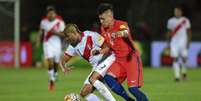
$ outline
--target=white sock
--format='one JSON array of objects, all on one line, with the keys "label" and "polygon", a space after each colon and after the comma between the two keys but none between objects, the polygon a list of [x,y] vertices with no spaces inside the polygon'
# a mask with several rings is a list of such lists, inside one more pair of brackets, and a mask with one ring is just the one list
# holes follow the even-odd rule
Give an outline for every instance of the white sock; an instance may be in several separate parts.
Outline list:
[{"label": "white sock", "polygon": [[93,85],[99,92],[102,96],[105,96],[103,97],[109,101],[117,101],[115,99],[107,88],[103,83],[98,80],[96,80]]},{"label": "white sock", "polygon": [[173,66],[175,75],[176,78],[180,78],[180,70],[179,63],[177,62],[173,62]]},{"label": "white sock", "polygon": [[55,81],[54,71],[55,70],[52,69],[48,70],[49,80]]},{"label": "white sock", "polygon": [[99,97],[92,93],[88,94],[85,98],[85,100],[90,101],[101,101]]},{"label": "white sock", "polygon": [[187,65],[186,64],[188,63],[182,62],[181,65],[181,72],[182,74],[186,74],[187,72]]}]

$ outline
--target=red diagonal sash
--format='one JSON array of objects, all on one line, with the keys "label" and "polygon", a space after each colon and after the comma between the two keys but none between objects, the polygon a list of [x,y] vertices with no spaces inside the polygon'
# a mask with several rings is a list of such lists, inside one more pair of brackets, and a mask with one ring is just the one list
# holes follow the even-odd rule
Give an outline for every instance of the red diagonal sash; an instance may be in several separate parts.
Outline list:
[{"label": "red diagonal sash", "polygon": [[46,34],[44,38],[44,41],[48,41],[49,38],[53,35],[52,31],[58,28],[60,24],[59,22],[55,24]]},{"label": "red diagonal sash", "polygon": [[175,28],[172,33],[172,37],[173,36],[186,24],[186,20],[184,20],[180,22]]}]

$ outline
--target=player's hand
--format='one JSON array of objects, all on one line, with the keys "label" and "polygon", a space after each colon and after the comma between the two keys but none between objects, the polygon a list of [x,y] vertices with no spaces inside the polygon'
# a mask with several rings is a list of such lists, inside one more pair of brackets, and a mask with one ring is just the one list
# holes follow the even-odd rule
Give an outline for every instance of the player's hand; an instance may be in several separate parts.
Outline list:
[{"label": "player's hand", "polygon": [[62,68],[62,72],[65,74],[66,74],[72,71],[73,68],[71,67],[65,67],[67,68]]},{"label": "player's hand", "polygon": [[96,55],[100,54],[100,50],[92,50],[92,55]]}]

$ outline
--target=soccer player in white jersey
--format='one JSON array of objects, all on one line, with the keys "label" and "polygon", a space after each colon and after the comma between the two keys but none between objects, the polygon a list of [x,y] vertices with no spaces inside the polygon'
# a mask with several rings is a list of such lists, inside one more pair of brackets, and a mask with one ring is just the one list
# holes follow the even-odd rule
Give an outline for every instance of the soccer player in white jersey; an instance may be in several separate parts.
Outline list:
[{"label": "soccer player in white jersey", "polygon": [[[91,65],[93,67],[91,72],[85,80],[83,88],[81,90],[80,95],[88,101],[100,101],[99,97],[98,97],[91,92],[93,92],[93,88],[94,86],[103,97],[108,101],[116,101],[115,99],[107,88],[107,87],[99,80],[103,78],[107,70],[111,65],[115,59],[115,58],[114,54],[106,51],[110,51],[107,49],[109,48],[104,48],[105,47],[104,41],[105,41],[103,37],[97,33],[96,32],[88,31],[81,32],[75,24],[67,24],[65,30],[64,29],[65,40],[70,44],[66,50],[62,59],[60,63],[60,66],[63,72],[68,72],[71,70],[70,67],[65,67],[65,65],[73,56],[78,55],[82,57],[88,61]],[[100,50],[101,48],[103,48],[105,49]],[[102,54],[105,53],[107,54]]]},{"label": "soccer player in white jersey", "polygon": [[61,51],[62,49],[62,45],[60,37],[62,36],[61,31],[62,33],[65,27],[65,24],[61,17],[57,15],[55,8],[51,6],[47,8],[47,13],[46,17],[43,18],[40,24],[40,30],[39,32],[41,37],[43,33],[43,48],[45,57],[48,61],[48,69],[49,81],[48,90],[52,91],[53,89],[54,91],[56,76],[58,75],[57,72],[58,64],[60,60]]},{"label": "soccer player in white jersey", "polygon": [[[171,37],[169,41],[170,49],[170,54],[173,59],[173,65],[175,76],[175,81],[179,81],[181,78],[180,76],[182,73],[182,79],[185,80],[187,79],[187,71],[186,67],[187,61],[188,50],[191,38],[191,25],[189,19],[183,16],[182,15],[182,8],[180,7],[175,7],[174,10],[174,14],[175,16],[169,19],[167,23],[168,35]],[[181,69],[180,67],[181,65]],[[182,61],[179,61],[180,60]],[[180,73],[181,71],[181,74]]]}]

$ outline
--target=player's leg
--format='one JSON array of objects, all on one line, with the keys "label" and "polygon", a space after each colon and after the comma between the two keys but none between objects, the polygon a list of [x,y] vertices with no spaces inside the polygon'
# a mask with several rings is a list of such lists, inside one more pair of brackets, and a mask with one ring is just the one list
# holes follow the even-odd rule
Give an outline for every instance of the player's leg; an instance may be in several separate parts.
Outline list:
[{"label": "player's leg", "polygon": [[54,69],[54,59],[52,58],[48,58],[48,70],[49,80],[49,84],[48,89],[51,90],[49,91],[54,90],[55,82]]},{"label": "player's leg", "polygon": [[183,48],[181,51],[181,59],[182,57],[181,67],[182,79],[185,80],[187,79],[187,60],[188,52],[187,48]]},{"label": "player's leg", "polygon": [[62,54],[61,49],[58,49],[58,50],[54,52],[55,57],[54,60],[54,76],[57,81],[58,76],[58,72],[59,64],[61,57],[61,52]]},{"label": "player's leg", "polygon": [[90,79],[91,84],[93,85],[102,96],[105,96],[103,97],[109,101],[117,101],[115,99],[107,88],[99,79],[101,79],[102,78],[100,74],[94,71],[91,76]]},{"label": "player's leg", "polygon": [[[104,79],[107,84],[113,92],[114,92],[118,95],[122,97],[127,101],[134,101],[131,97],[130,98],[127,92],[126,92],[124,88],[121,84],[125,79],[125,76],[123,74],[125,73],[124,70],[122,70],[121,66],[116,62],[114,62],[110,67],[108,70],[108,72],[104,77]],[[118,80],[117,78],[118,76]]]},{"label": "player's leg", "polygon": [[171,44],[171,48],[170,46],[171,50],[170,48],[171,53],[172,54],[170,54],[173,59],[173,68],[175,77],[175,81],[178,82],[180,79],[180,66],[178,57],[179,55],[179,47],[174,45],[175,44]]},{"label": "player's leg", "polygon": [[115,56],[113,55],[111,55],[109,56],[96,66],[92,68],[94,68],[94,70],[89,79],[90,83],[96,88],[101,95],[105,97],[106,100],[111,101],[116,101],[114,97],[112,95],[108,89],[108,88],[99,80],[103,78],[108,69],[115,60]]},{"label": "player's leg", "polygon": [[48,90],[52,91],[53,90],[54,90],[55,83],[54,70],[54,53],[50,47],[48,45],[44,44],[43,47],[45,59],[47,60],[48,64],[48,73],[49,79]]},{"label": "player's leg", "polygon": [[84,83],[84,85],[81,90],[80,95],[82,97],[86,100],[89,101],[101,101],[99,97],[92,93],[94,89],[93,87],[94,86],[90,84],[89,79],[89,78],[92,73],[90,73]]},{"label": "player's leg", "polygon": [[86,100],[89,101],[101,101],[99,97],[92,93],[93,91],[93,86],[90,84],[85,84],[81,90],[80,95],[82,97]]},{"label": "player's leg", "polygon": [[126,68],[127,74],[127,80],[129,88],[130,93],[134,96],[135,96],[135,97],[137,101],[148,101],[148,99],[145,93],[143,92],[139,89],[143,84],[143,73],[142,62],[138,54],[134,53],[132,56],[132,59],[131,60],[124,63],[124,68]]}]

